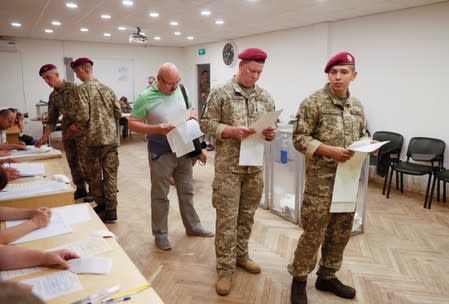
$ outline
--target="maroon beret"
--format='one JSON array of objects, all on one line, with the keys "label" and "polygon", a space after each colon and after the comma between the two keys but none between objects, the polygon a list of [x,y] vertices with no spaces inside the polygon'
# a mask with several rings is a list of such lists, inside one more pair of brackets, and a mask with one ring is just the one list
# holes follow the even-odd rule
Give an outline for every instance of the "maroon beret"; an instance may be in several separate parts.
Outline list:
[{"label": "maroon beret", "polygon": [[89,64],[93,65],[93,61],[90,59],[86,57],[82,57],[80,58],[79,58],[74,61],[72,61],[70,65],[72,69],[73,69],[82,64],[87,63],[91,63]]},{"label": "maroon beret", "polygon": [[330,58],[326,65],[325,69],[325,73],[328,73],[331,68],[336,65],[355,65],[355,59],[353,55],[351,53],[347,52],[341,52],[337,54]]},{"label": "maroon beret", "polygon": [[42,66],[39,70],[39,76],[41,76],[48,71],[55,69],[57,69],[56,65],[52,64],[46,64]]},{"label": "maroon beret", "polygon": [[247,48],[239,54],[238,58],[242,60],[259,61],[265,62],[267,55],[264,51],[258,48]]}]

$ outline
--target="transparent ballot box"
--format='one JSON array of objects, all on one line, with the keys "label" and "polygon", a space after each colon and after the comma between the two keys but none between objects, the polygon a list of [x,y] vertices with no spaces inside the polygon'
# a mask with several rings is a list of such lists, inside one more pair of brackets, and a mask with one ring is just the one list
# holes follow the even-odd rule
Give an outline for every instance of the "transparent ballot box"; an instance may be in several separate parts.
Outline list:
[{"label": "transparent ballot box", "polygon": [[[305,156],[297,151],[293,145],[292,138],[290,130],[278,130],[278,134],[274,140],[266,144],[265,149],[265,185],[264,194],[262,198],[261,207],[269,209],[274,213],[294,223],[301,225],[300,215],[304,189],[305,175]],[[367,158],[362,169],[359,183],[353,229],[353,234],[362,233],[365,211],[365,205],[367,189],[369,164]]]}]

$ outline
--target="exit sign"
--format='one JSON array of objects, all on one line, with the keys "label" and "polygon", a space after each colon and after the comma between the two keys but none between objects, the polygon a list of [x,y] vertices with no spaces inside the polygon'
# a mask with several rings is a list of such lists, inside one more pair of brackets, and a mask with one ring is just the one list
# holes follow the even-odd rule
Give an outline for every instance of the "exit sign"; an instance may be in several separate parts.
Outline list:
[{"label": "exit sign", "polygon": [[205,55],[206,53],[206,49],[198,49],[198,55]]}]

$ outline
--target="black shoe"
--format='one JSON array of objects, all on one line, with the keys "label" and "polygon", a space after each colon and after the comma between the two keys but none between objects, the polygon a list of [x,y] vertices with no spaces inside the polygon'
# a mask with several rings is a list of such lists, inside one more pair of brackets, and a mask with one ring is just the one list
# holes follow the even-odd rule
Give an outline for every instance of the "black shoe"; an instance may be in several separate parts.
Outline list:
[{"label": "black shoe", "polygon": [[201,142],[200,147],[201,145],[201,149],[205,149],[207,146],[207,145],[205,142]]},{"label": "black shoe", "polygon": [[103,210],[103,211],[98,213],[98,215],[103,222],[108,223],[115,222],[117,219],[117,215],[116,210]]},{"label": "black shoe", "polygon": [[350,299],[354,298],[356,294],[356,290],[353,288],[349,286],[343,284],[338,278],[334,278],[325,280],[318,277],[315,284],[316,289],[323,291],[327,291],[331,292],[340,297]]},{"label": "black shoe", "polygon": [[87,196],[84,197],[84,202],[92,202],[94,201],[94,197],[92,196],[88,193]]},{"label": "black shoe", "polygon": [[96,213],[98,214],[104,211],[105,211],[105,204],[100,204],[102,205],[97,205],[97,206],[93,208]]},{"label": "black shoe", "polygon": [[307,304],[308,302],[306,291],[306,287],[307,281],[302,281],[297,278],[293,277],[291,291],[291,303],[294,304]]},{"label": "black shoe", "polygon": [[215,147],[212,145],[208,145],[206,149],[207,151],[211,151],[215,150]]},{"label": "black shoe", "polygon": [[74,198],[75,200],[85,197],[87,195],[87,191],[84,189],[77,189],[74,193]]}]

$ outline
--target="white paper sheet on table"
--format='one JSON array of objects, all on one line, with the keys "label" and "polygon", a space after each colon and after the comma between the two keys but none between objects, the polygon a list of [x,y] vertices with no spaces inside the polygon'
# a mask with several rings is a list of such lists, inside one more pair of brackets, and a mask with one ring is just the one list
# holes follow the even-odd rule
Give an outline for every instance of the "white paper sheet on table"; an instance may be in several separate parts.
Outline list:
[{"label": "white paper sheet on table", "polygon": [[[52,217],[51,215],[50,223],[46,226],[32,231],[11,243],[9,244],[17,244],[46,238],[66,234],[72,232],[72,228],[64,222],[62,216],[55,212],[52,212]],[[6,221],[5,223],[7,228],[9,228],[22,223],[27,220],[15,220],[13,221]]]},{"label": "white paper sheet on table", "polygon": [[200,129],[200,127],[198,123],[195,119],[191,119],[186,121],[185,121],[177,125],[176,128],[182,138],[184,143],[186,144],[203,135],[203,134]]},{"label": "white paper sheet on table", "polygon": [[[94,237],[88,237],[88,238],[77,241],[48,249],[47,251],[53,251],[61,249],[67,249],[73,251],[81,257],[88,257],[98,255],[112,250],[112,248],[108,242],[101,237],[92,236]],[[30,268],[20,269],[14,270],[0,271],[0,280],[8,280],[16,277],[23,276],[48,269],[45,267],[32,267]]]},{"label": "white paper sheet on table", "polygon": [[86,258],[73,259],[68,261],[69,266],[68,270],[74,273],[81,274],[79,273],[88,274],[110,274],[112,267],[112,258],[92,257],[84,257]]},{"label": "white paper sheet on table", "polygon": [[16,169],[19,171],[21,176],[26,175],[30,176],[41,175],[45,175],[45,168],[44,163],[11,163],[10,162],[9,167]]},{"label": "white paper sheet on table", "polygon": [[22,283],[34,286],[33,287],[32,292],[44,301],[47,301],[60,296],[79,291],[83,289],[83,287],[77,275],[69,271],[60,271],[47,275],[39,276],[34,278],[21,281]]},{"label": "white paper sheet on table", "polygon": [[54,149],[51,147],[47,147],[49,146],[44,145],[38,148],[32,145],[27,145],[25,150],[12,150],[10,154],[12,157],[24,155],[30,155],[44,153],[52,151]]},{"label": "white paper sheet on table", "polygon": [[256,130],[256,133],[246,138],[241,141],[239,160],[239,166],[263,166],[263,156],[265,140],[262,134],[262,131],[267,128],[274,125],[282,110],[271,112],[266,112],[262,114],[254,124],[249,127]]},{"label": "white paper sheet on table", "polygon": [[88,221],[92,218],[91,217],[90,213],[86,204],[81,204],[79,205],[71,205],[54,208],[52,208],[52,214],[57,213],[67,225],[70,225]]},{"label": "white paper sheet on table", "polygon": [[364,163],[366,156],[388,142],[388,141],[371,144],[371,139],[354,142],[347,149],[354,151],[354,154],[348,161],[338,164],[337,168],[331,205],[330,209],[330,213],[354,212],[355,209],[360,177],[362,167]]},{"label": "white paper sheet on table", "polygon": [[20,198],[28,197],[48,193],[64,191],[69,189],[69,184],[62,183],[55,181],[49,182],[34,182],[14,184],[8,184],[0,193],[0,200],[4,200]]}]

